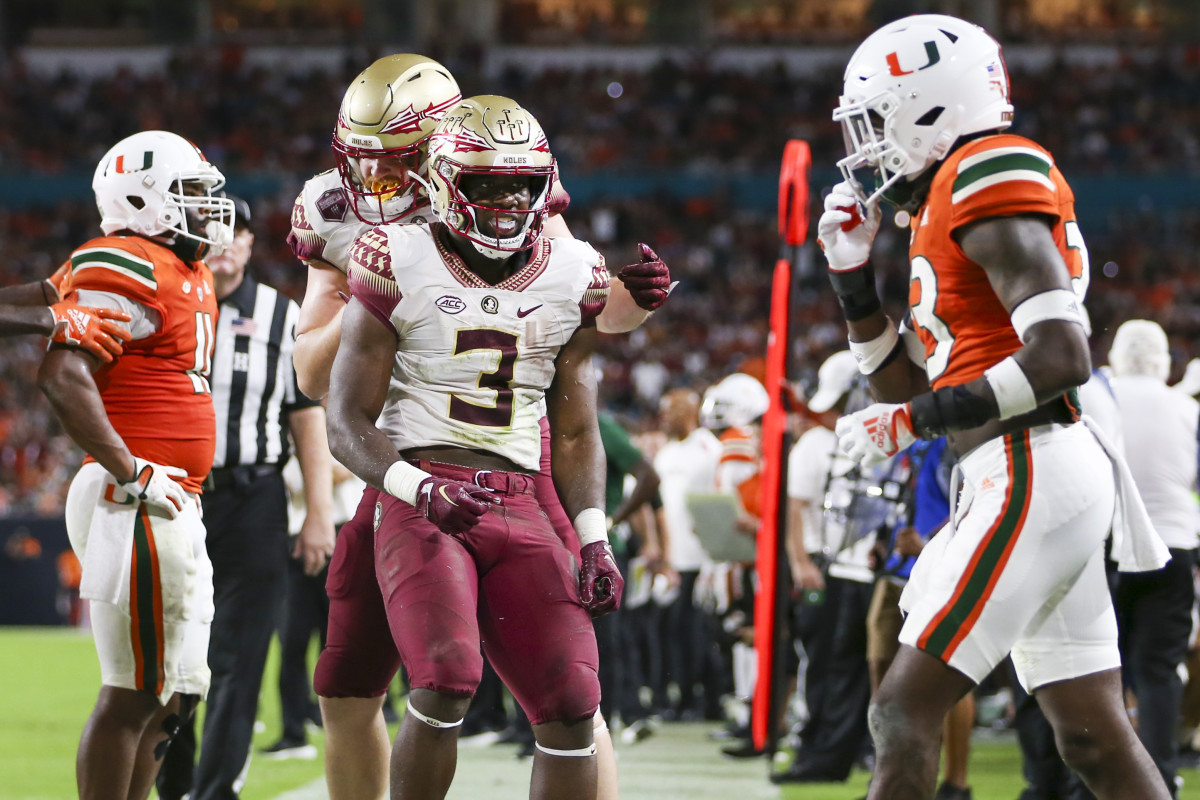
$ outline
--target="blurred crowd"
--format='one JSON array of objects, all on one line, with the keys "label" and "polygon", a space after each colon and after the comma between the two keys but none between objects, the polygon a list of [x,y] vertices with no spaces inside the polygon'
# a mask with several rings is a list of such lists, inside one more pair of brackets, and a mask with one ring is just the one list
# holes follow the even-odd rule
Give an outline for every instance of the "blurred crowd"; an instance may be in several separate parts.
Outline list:
[{"label": "blurred crowd", "polygon": [[[113,142],[139,129],[164,128],[190,136],[227,175],[270,177],[278,190],[254,196],[257,275],[299,300],[306,274],[285,244],[293,198],[306,177],[334,166],[329,145],[333,114],[347,81],[369,58],[348,58],[339,70],[274,70],[248,65],[241,50],[180,51],[162,76],[141,76],[127,70],[96,79],[74,73],[40,78],[14,57],[0,65],[0,176],[90,175],[98,156]],[[841,80],[834,71],[790,76],[781,66],[761,72],[717,72],[701,61],[685,66],[664,62],[646,74],[591,70],[529,74],[514,70],[485,83],[477,59],[450,64],[465,91],[510,94],[531,109],[548,131],[568,190],[573,176],[667,173],[689,177],[774,174],[786,139],[809,140],[815,165],[830,167],[844,151],[840,132],[829,120]],[[686,198],[664,193],[621,199],[615,191],[571,206],[566,217],[575,235],[596,244],[614,270],[635,258],[637,241],[653,243],[681,284],[651,322],[630,336],[607,337],[599,361],[606,404],[639,430],[652,429],[658,400],[669,387],[703,388],[735,370],[754,372],[765,348],[772,267],[779,251],[773,215],[740,207],[725,193]],[[1013,71],[1014,131],[1032,137],[1053,152],[1066,176],[1121,174],[1185,176],[1200,173],[1200,56],[1176,53],[1158,60],[1083,67],[1056,61],[1037,71]],[[1117,324],[1134,316],[1160,320],[1170,336],[1178,370],[1200,347],[1200,206],[1175,208],[1119,197],[1104,224],[1083,228],[1091,256],[1092,283],[1088,301],[1099,364]],[[0,378],[0,514],[58,514],[68,471],[78,460],[33,383],[42,344],[28,337],[3,343]],[[52,207],[0,209],[0,280],[6,285],[45,277],[79,244],[96,234],[96,211],[88,201],[63,201]],[[800,281],[792,311],[794,375],[805,390],[825,356],[843,347],[844,327],[820,269]],[[876,246],[877,269],[894,318],[907,300],[906,231],[887,224]]]}]

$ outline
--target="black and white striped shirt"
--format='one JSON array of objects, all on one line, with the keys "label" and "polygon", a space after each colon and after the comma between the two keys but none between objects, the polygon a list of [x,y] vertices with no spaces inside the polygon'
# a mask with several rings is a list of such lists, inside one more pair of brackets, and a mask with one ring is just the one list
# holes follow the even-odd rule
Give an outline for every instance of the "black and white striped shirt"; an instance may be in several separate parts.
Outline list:
[{"label": "black and white striped shirt", "polygon": [[247,275],[237,289],[221,301],[210,380],[216,419],[216,449],[213,470],[238,465],[284,465],[290,453],[286,415],[291,411],[317,405],[298,390],[292,359],[299,308],[295,302]]}]

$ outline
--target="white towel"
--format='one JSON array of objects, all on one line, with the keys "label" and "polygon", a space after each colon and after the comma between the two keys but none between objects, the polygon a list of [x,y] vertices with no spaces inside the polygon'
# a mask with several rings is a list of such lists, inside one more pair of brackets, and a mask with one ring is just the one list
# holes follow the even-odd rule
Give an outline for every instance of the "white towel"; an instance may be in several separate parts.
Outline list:
[{"label": "white towel", "polygon": [[1116,500],[1114,509],[1112,558],[1116,561],[1120,572],[1145,572],[1161,569],[1170,561],[1171,557],[1168,549],[1153,527],[1133,477],[1123,456],[1107,438],[1098,424],[1087,415],[1083,415],[1082,420],[1104,450],[1113,464]]},{"label": "white towel", "polygon": [[131,560],[135,525],[139,503],[135,502],[123,502],[131,499],[124,491],[114,485],[107,473],[102,473],[107,480],[98,481],[100,489],[87,538],[87,544],[82,564],[80,597],[113,604],[128,613]]}]

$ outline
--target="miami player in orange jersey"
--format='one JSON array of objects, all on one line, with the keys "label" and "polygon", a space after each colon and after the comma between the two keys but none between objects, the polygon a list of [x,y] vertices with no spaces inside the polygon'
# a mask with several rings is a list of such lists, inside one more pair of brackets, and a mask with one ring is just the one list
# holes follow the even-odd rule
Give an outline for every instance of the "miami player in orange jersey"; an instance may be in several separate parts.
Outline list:
[{"label": "miami player in orange jersey", "polygon": [[101,668],[102,688],[82,735],[76,764],[79,793],[84,800],[146,798],[171,736],[208,690],[208,629],[212,614],[212,574],[197,500],[201,483],[212,467],[216,424],[207,381],[217,309],[211,273],[200,259],[225,247],[232,239],[233,201],[213,196],[225,179],[192,143],[172,133],[148,130],[120,141],[100,160],[93,181],[104,236],[86,242],[71,254],[69,286],[80,305],[122,310],[129,343],[110,363],[75,344],[54,342],[40,367],[38,381],[67,432],[88,456],[70,487],[65,516],[71,543],[82,563],[81,596],[91,600],[92,626]]},{"label": "miami player in orange jersey", "polygon": [[[940,739],[944,714],[1010,653],[1022,684],[1033,693],[1053,725],[1061,754],[1101,800],[1170,797],[1168,789],[1128,721],[1123,702],[1116,624],[1105,577],[1104,543],[1111,526],[1118,532],[1115,554],[1126,569],[1158,569],[1167,559],[1121,457],[1078,410],[1076,388],[1090,376],[1090,356],[1079,307],[1087,284],[1087,254],[1074,216],[1073,195],[1050,153],[1026,138],[1005,133],[1014,115],[1000,45],[981,28],[953,17],[920,14],[889,24],[868,37],[850,59],[835,120],[842,123],[849,155],[838,163],[846,179],[829,194],[817,231],[849,330],[850,344],[878,402],[837,422],[841,449],[864,464],[883,460],[920,438],[943,436],[958,455],[963,485],[951,523],[923,551],[900,602],[908,614],[900,635],[901,649],[873,700],[868,720],[878,753],[870,800],[933,797]],[[883,313],[868,259],[883,199],[912,215],[910,310],[903,335]],[[877,186],[864,190],[855,170],[873,170]]]}]

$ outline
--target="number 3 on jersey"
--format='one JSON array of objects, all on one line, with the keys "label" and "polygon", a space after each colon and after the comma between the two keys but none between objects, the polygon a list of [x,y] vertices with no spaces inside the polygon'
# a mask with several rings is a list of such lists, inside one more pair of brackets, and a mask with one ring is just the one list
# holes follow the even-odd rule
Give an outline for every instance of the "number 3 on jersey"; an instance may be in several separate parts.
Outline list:
[{"label": "number 3 on jersey", "polygon": [[[938,287],[936,273],[931,262],[923,256],[917,256],[911,261],[910,286],[910,308],[913,321],[926,334],[921,338],[927,343],[931,337],[935,344],[933,352],[929,354],[927,345],[926,371],[930,381],[935,380],[946,370],[955,341],[955,336],[948,326],[936,313]],[[1066,264],[1070,275],[1071,287],[1081,304],[1085,300],[1090,278],[1089,255],[1077,222],[1071,219],[1063,223],[1067,252]]]},{"label": "number 3 on jersey", "polygon": [[954,342],[954,336],[945,322],[935,312],[938,290],[936,274],[930,261],[923,256],[916,256],[911,262],[910,285],[910,303],[911,315],[915,325],[925,333],[924,340],[930,337],[934,340],[935,346],[931,354],[928,349],[928,344],[926,340],[926,370],[929,380],[933,381],[942,374],[948,365]]},{"label": "number 3 on jersey", "polygon": [[457,394],[453,394],[450,400],[449,417],[455,420],[484,427],[511,427],[513,416],[513,392],[511,387],[518,355],[518,335],[495,329],[478,328],[457,330],[453,355],[457,356],[472,351],[484,350],[498,352],[499,359],[495,369],[480,372],[477,384],[480,389],[489,389],[495,391],[495,403],[491,406],[481,405]]}]

